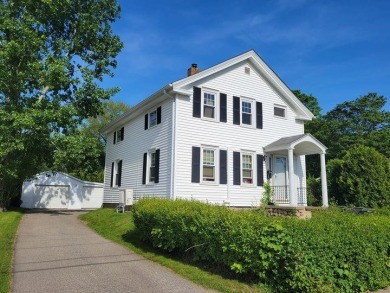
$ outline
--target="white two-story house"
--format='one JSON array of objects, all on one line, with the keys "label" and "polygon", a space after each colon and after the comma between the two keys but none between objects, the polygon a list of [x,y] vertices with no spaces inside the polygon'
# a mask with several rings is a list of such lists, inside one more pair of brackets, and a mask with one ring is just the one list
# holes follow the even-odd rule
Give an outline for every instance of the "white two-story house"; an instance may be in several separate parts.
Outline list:
[{"label": "white two-story house", "polygon": [[188,76],[165,86],[134,107],[130,111],[106,126],[103,130],[108,137],[106,155],[104,197],[104,204],[118,203],[120,190],[131,189],[135,198],[146,196],[155,196],[173,199],[191,199],[233,206],[259,206],[262,197],[264,182],[269,181],[273,190],[273,201],[278,204],[295,206],[306,205],[306,194],[305,155],[320,154],[323,204],[328,205],[326,182],[325,157],[326,147],[309,134],[304,134],[304,122],[312,119],[313,115],[294,95],[290,90],[259,56],[255,51],[251,50],[200,72],[195,63],[188,70]]}]

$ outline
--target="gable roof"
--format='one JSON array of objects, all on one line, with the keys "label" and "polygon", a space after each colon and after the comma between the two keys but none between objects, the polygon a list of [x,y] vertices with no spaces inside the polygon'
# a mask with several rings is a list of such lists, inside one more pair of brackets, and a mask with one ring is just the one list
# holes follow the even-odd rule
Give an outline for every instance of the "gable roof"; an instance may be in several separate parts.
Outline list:
[{"label": "gable roof", "polygon": [[186,77],[171,83],[165,86],[132,108],[125,114],[105,126],[102,130],[105,133],[112,132],[114,127],[121,125],[129,121],[147,108],[151,107],[156,103],[171,97],[170,93],[176,93],[187,96],[191,95],[193,91],[188,91],[182,90],[185,86],[196,82],[241,62],[246,61],[250,62],[266,81],[293,109],[297,114],[297,119],[304,120],[311,120],[314,116],[292,92],[287,86],[269,66],[264,61],[254,50],[249,50],[249,51],[201,71],[191,76]]},{"label": "gable roof", "polygon": [[293,136],[287,137],[283,137],[275,141],[264,147],[264,151],[267,152],[284,151],[290,149],[295,149],[297,154],[303,154],[307,155],[314,154],[325,153],[327,148],[319,141],[312,135],[307,133],[308,134],[301,134]]}]

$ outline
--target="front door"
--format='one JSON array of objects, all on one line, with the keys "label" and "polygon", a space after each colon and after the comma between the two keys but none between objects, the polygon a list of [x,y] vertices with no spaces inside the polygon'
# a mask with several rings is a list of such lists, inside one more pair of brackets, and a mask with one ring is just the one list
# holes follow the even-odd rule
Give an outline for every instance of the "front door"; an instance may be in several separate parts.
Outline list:
[{"label": "front door", "polygon": [[288,187],[287,164],[287,158],[284,156],[275,156],[274,168],[273,185],[273,189],[274,201],[277,203],[287,203],[289,202],[288,191]]}]

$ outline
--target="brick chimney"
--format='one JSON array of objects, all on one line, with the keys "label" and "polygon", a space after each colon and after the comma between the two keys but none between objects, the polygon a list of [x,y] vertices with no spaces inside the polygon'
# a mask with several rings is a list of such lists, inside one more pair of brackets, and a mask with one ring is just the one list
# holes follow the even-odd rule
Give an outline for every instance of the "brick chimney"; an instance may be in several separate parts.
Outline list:
[{"label": "brick chimney", "polygon": [[190,68],[189,68],[187,72],[187,76],[191,76],[199,72],[200,72],[200,70],[197,66],[197,64],[192,64]]}]

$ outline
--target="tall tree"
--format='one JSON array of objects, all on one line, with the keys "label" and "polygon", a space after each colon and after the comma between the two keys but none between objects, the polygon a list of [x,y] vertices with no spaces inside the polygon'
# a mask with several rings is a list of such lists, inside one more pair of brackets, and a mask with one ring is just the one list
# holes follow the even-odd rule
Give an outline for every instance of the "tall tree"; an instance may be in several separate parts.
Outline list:
[{"label": "tall tree", "polygon": [[390,112],[385,110],[386,98],[375,93],[369,93],[354,100],[342,103],[338,105],[324,116],[322,121],[323,125],[322,129],[318,134],[320,139],[329,147],[328,152],[330,158],[340,158],[352,147],[356,145],[362,145],[372,147],[384,155],[388,158],[390,157]]},{"label": "tall tree", "polygon": [[319,117],[321,114],[322,109],[320,107],[317,98],[312,95],[313,94],[308,95],[304,93],[301,92],[301,90],[292,90],[292,91],[297,98],[313,113],[315,117]]},{"label": "tall tree", "polygon": [[101,101],[109,99],[118,89],[103,89],[98,84],[106,76],[112,76],[112,69],[116,67],[116,57],[122,47],[119,37],[112,33],[111,25],[119,16],[120,8],[115,0],[53,0],[49,1],[21,0],[2,0],[0,4],[0,161],[0,206],[4,206],[9,198],[7,186],[20,184],[24,177],[33,175],[49,162],[53,149],[51,138],[54,133],[66,133],[76,128],[78,123],[87,117],[97,115],[101,110]]},{"label": "tall tree", "polygon": [[116,118],[122,115],[131,108],[122,102],[107,101],[102,104],[103,108],[102,113],[95,117],[90,117],[84,121],[84,123],[70,135],[56,134],[54,140],[55,147],[54,154],[54,161],[51,169],[65,172],[84,180],[102,182],[104,175],[105,154],[106,138],[101,131],[103,127]]},{"label": "tall tree", "polygon": [[[327,154],[328,159],[342,158],[345,153],[351,148],[358,145],[368,146],[373,148],[388,158],[390,158],[390,112],[384,109],[387,100],[386,97],[373,93],[369,93],[352,101],[343,102],[327,113],[305,124],[305,132],[311,133],[325,145],[328,147]],[[307,169],[310,175],[319,176],[320,171],[319,160],[308,157],[308,164]]]}]

